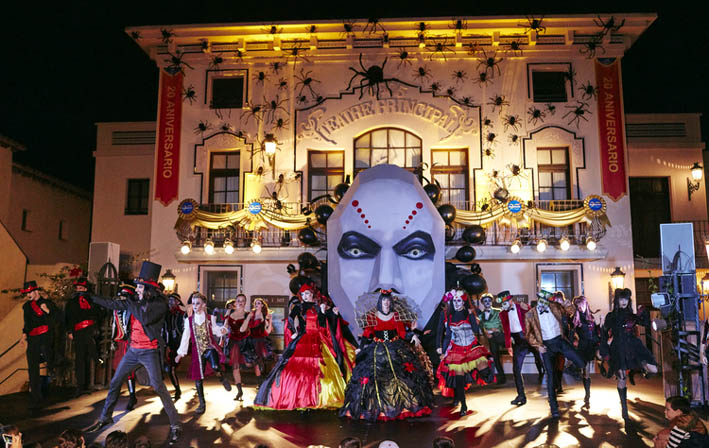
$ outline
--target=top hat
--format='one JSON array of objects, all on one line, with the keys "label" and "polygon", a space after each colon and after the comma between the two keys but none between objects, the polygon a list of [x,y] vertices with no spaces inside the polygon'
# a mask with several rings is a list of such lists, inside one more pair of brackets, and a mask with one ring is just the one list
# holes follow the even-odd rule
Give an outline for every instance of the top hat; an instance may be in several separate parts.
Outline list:
[{"label": "top hat", "polygon": [[27,281],[29,282],[24,282],[24,286],[23,287],[20,291],[22,294],[26,294],[32,292],[32,291],[40,289],[37,285],[36,281]]},{"label": "top hat", "polygon": [[501,302],[505,302],[511,300],[513,296],[512,296],[508,290],[504,290],[506,291],[499,292],[496,297]]},{"label": "top hat", "polygon": [[[168,299],[172,298],[174,299],[182,305],[183,304],[181,298],[181,297],[178,293],[174,292],[168,295]],[[227,303],[228,305],[228,302]]]},{"label": "top hat", "polygon": [[151,286],[155,288],[159,288],[158,279],[160,275],[161,269],[161,265],[148,261],[143,261],[140,272],[139,276],[135,280],[136,285],[138,284],[142,284]]},{"label": "top hat", "polygon": [[537,293],[538,303],[546,304],[547,305],[552,301],[553,293],[545,290],[542,290]]},{"label": "top hat", "polygon": [[74,287],[81,286],[82,286],[88,289],[89,285],[88,281],[86,277],[80,277],[73,281],[73,283]]},{"label": "top hat", "polygon": [[480,297],[480,299],[481,301],[486,298],[491,299],[489,300],[494,301],[494,296],[490,293],[483,293]]}]

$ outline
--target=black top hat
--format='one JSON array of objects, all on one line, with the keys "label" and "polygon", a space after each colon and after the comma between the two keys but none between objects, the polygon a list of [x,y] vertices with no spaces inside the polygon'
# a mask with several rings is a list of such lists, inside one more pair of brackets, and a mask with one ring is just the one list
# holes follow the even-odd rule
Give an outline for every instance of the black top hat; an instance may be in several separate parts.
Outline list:
[{"label": "black top hat", "polygon": [[78,286],[82,286],[86,288],[90,287],[89,286],[89,283],[86,277],[80,277],[75,280],[74,280],[73,284],[75,287]]},{"label": "black top hat", "polygon": [[161,269],[161,265],[147,261],[143,261],[141,268],[140,273],[138,277],[135,281],[136,285],[141,284],[149,285],[157,288],[159,287],[158,283],[158,279],[160,275]]},{"label": "black top hat", "polygon": [[36,281],[27,281],[29,282],[24,282],[24,285],[20,292],[23,294],[26,294],[32,292],[32,291],[40,289],[37,285]]}]

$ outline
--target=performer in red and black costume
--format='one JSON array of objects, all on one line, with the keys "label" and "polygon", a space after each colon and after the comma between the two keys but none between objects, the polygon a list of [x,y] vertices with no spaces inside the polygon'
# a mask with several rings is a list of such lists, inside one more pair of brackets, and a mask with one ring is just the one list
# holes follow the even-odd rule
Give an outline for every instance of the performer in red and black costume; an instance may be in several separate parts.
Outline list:
[{"label": "performer in red and black costume", "polygon": [[163,328],[163,336],[166,343],[166,353],[164,370],[169,376],[174,389],[174,401],[178,401],[181,397],[181,390],[177,372],[178,363],[176,362],[177,352],[181,342],[184,329],[185,315],[184,306],[179,295],[173,292],[168,297],[168,302],[169,310],[165,320],[165,324]]},{"label": "performer in red and black costume", "polygon": [[595,323],[594,315],[585,296],[577,296],[573,300],[576,310],[572,320],[573,328],[576,336],[577,350],[586,364],[582,371],[583,382],[585,391],[584,403],[588,407],[590,403],[590,388],[591,384],[590,369],[600,345],[600,326]]},{"label": "performer in red and black costume", "polygon": [[[381,290],[373,296],[378,297],[375,307],[358,316],[358,322],[363,331],[360,348],[357,355],[356,364],[346,389],[344,405],[339,412],[339,416],[372,421],[385,421],[424,416],[430,414],[433,406],[433,394],[425,369],[410,344],[420,344],[419,339],[412,330],[418,317],[403,298],[392,296],[392,290]],[[366,304],[371,300],[359,298],[357,303]]]},{"label": "performer in red and black costume", "polygon": [[[326,315],[327,307],[325,303],[316,303],[317,288],[310,284],[305,284],[299,290],[300,300],[291,300],[289,307],[289,318],[291,328],[286,330],[285,339],[287,345],[282,355],[261,385],[254,402],[254,407],[258,409],[284,410],[307,409],[334,409],[342,406],[344,398],[345,380],[337,363],[336,347],[333,343]],[[338,314],[337,307],[331,311]]]},{"label": "performer in red and black costume", "polygon": [[[127,351],[129,346],[130,322],[130,313],[126,310],[113,310],[112,333],[112,338],[114,342],[113,367],[114,372],[118,370],[120,362]],[[129,400],[126,406],[126,411],[132,411],[137,403],[136,390],[136,379],[135,370],[127,376],[127,383],[129,394]],[[119,288],[116,299],[119,300],[137,300],[135,290],[135,286],[127,284],[121,284]]]},{"label": "performer in red and black costume", "polygon": [[461,290],[454,289],[444,294],[443,301],[446,305],[438,324],[437,353],[442,356],[437,371],[438,384],[443,396],[455,398],[454,406],[459,402],[461,406],[460,413],[461,417],[467,414],[467,408],[465,392],[472,384],[485,385],[491,384],[496,382],[494,362],[492,355],[484,346],[479,343],[480,331],[475,314],[469,311],[467,307],[469,299],[466,293]]},{"label": "performer in red and black costume", "polygon": [[120,393],[121,386],[126,379],[137,367],[144,366],[150,379],[150,384],[159,396],[170,423],[170,429],[168,437],[168,444],[173,445],[181,438],[182,430],[176,409],[162,378],[161,367],[165,344],[161,334],[168,308],[166,299],[159,293],[157,280],[160,274],[161,266],[144,260],[139,277],[135,280],[137,300],[115,300],[92,296],[95,303],[105,308],[113,310],[125,310],[130,313],[129,324],[130,322],[129,347],[119,364],[110,384],[108,393],[99,420],[86,431],[91,432],[99,431],[113,423],[112,414]]},{"label": "performer in red and black costume", "polygon": [[187,304],[192,307],[192,313],[186,318],[181,341],[175,360],[177,364],[191,349],[191,361],[188,378],[195,381],[198,394],[199,404],[194,414],[203,414],[206,410],[206,404],[203,385],[204,378],[215,372],[219,373],[220,380],[223,386],[227,391],[231,391],[231,385],[221,365],[227,361],[223,352],[217,341],[216,337],[226,334],[226,328],[213,325],[212,317],[207,311],[206,297],[198,292],[193,292],[188,300]]},{"label": "performer in red and black costume", "polygon": [[65,309],[65,327],[69,338],[72,342],[75,354],[75,368],[77,384],[76,395],[89,392],[91,361],[99,361],[95,337],[97,333],[98,324],[101,317],[100,308],[94,304],[89,291],[89,284],[86,278],[82,277],[74,281],[75,294],[67,303]]},{"label": "performer in red and black costume", "polygon": [[247,344],[247,338],[250,333],[248,326],[242,331],[248,313],[246,311],[246,296],[243,294],[238,294],[235,299],[227,302],[227,308],[229,312],[226,319],[225,324],[229,330],[228,340],[225,346],[224,351],[232,367],[232,371],[235,384],[237,388],[237,394],[233,400],[243,401],[243,395],[241,373],[240,368],[244,365],[248,365],[245,355]]},{"label": "performer in red and black costume", "polygon": [[240,328],[240,332],[249,332],[245,344],[242,348],[246,363],[253,366],[256,377],[260,378],[265,368],[265,363],[273,358],[273,344],[269,337],[268,337],[272,330],[272,316],[269,308],[266,302],[262,298],[257,298],[253,300],[252,309],[247,315]]},{"label": "performer in red and black costume", "polygon": [[22,341],[27,345],[26,353],[27,359],[31,399],[30,408],[40,408],[47,398],[50,379],[49,375],[40,375],[40,364],[46,364],[47,374],[54,366],[53,340],[52,339],[53,329],[57,327],[61,321],[59,309],[49,300],[40,297],[39,288],[35,281],[25,282],[21,292],[29,300],[23,305],[24,321]]}]

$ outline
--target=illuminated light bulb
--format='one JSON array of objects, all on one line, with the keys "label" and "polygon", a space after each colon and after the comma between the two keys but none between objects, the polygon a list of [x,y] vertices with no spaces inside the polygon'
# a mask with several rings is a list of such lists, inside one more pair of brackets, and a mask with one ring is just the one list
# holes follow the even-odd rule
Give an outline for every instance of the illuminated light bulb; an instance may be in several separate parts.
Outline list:
[{"label": "illuminated light bulb", "polygon": [[510,250],[513,254],[517,254],[521,251],[522,245],[520,240],[515,240],[512,245],[511,244]]},{"label": "illuminated light bulb", "polygon": [[586,240],[586,247],[589,251],[593,251],[596,249],[597,245],[596,240],[592,237],[588,237]]},{"label": "illuminated light bulb", "polygon": [[232,241],[230,239],[226,239],[224,243],[224,250],[226,254],[233,254],[234,250],[234,246]]},{"label": "illuminated light bulb", "polygon": [[538,252],[542,253],[543,252],[546,250],[548,245],[547,240],[543,239],[541,239],[537,244],[536,248]]},{"label": "illuminated light bulb", "polygon": [[571,244],[568,238],[567,237],[563,237],[560,241],[560,249],[563,251],[567,251],[570,247]]},{"label": "illuminated light bulb", "polygon": [[273,134],[266,134],[266,136],[263,145],[264,143],[264,150],[267,155],[270,156],[274,155],[276,151],[277,143],[276,139],[274,138]]},{"label": "illuminated light bulb", "polygon": [[251,243],[251,248],[254,254],[260,254],[262,250],[262,247],[258,239],[256,237]]},{"label": "illuminated light bulb", "polygon": [[207,239],[204,244],[204,252],[208,254],[209,255],[213,255],[215,251],[215,248],[214,243],[211,239]]},{"label": "illuminated light bulb", "polygon": [[183,255],[186,255],[190,253],[191,251],[191,245],[190,241],[187,241],[187,240],[183,242],[181,247],[180,250]]}]

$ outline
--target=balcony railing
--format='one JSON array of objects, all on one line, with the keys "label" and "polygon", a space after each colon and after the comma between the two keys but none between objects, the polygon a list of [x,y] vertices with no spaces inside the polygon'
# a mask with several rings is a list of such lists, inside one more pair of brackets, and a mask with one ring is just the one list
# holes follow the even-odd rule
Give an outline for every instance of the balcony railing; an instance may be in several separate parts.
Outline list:
[{"label": "balcony railing", "polygon": [[[523,227],[513,220],[509,225],[494,223],[487,227],[485,245],[508,246],[518,239],[523,245],[534,244],[543,237],[551,245],[556,244],[562,237],[567,237],[571,244],[583,245],[589,236],[598,241],[605,235],[605,227],[595,219],[590,223],[578,223],[562,227],[554,227],[531,221]],[[177,236],[180,241],[190,240],[193,247],[203,247],[206,240],[211,239],[217,247],[222,247],[227,238],[233,242],[235,248],[249,248],[253,239],[257,237],[264,248],[285,247],[301,247],[305,246],[298,240],[298,231],[286,231],[271,226],[267,230],[249,231],[235,225],[216,230],[199,227],[177,229]],[[325,199],[314,203],[284,202],[279,204],[281,213],[295,215],[310,211],[313,217],[313,223],[316,223],[313,211],[318,205],[327,203],[333,207],[336,206]],[[583,200],[565,200],[561,201],[536,201],[531,205],[540,210],[555,211],[564,211],[583,207]],[[240,210],[245,207],[241,202],[230,204],[200,204],[199,209],[215,213],[226,213]],[[466,226],[454,224],[446,229],[446,239],[449,244],[465,244],[461,237]],[[484,211],[485,203],[472,204],[468,202],[451,202],[458,210],[469,209]],[[709,234],[709,226],[704,225],[703,229]],[[324,232],[320,237],[324,240]]]}]

